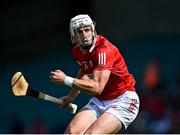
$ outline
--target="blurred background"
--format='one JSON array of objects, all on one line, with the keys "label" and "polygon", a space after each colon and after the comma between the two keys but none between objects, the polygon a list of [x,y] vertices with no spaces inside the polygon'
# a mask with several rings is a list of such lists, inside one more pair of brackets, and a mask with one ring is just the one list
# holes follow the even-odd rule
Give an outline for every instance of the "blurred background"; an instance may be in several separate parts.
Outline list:
[{"label": "blurred background", "polygon": [[[71,50],[72,46],[68,29],[70,19],[76,15],[84,13],[89,14],[96,23],[96,27],[97,33],[104,36],[119,48],[129,68],[129,72],[133,74],[136,79],[136,86],[141,102],[140,111],[135,121],[129,127],[125,133],[180,133],[180,60],[180,0],[138,0],[134,1],[130,0],[123,1],[117,0],[85,0],[74,1],[72,0],[35,0],[28,1],[20,0],[1,0],[0,5],[1,26],[0,33],[0,106],[0,133],[62,133],[73,116],[67,109],[61,109],[58,105],[44,101],[29,97],[17,97],[13,96],[10,87],[12,75],[17,71],[22,71],[26,79],[33,87],[58,98],[69,93],[70,89],[64,86],[57,86],[51,83],[49,79],[50,70],[61,69],[68,75],[75,76],[78,70],[76,65],[71,56]],[[74,102],[79,105],[79,109],[87,103],[91,96],[81,93]]]}]

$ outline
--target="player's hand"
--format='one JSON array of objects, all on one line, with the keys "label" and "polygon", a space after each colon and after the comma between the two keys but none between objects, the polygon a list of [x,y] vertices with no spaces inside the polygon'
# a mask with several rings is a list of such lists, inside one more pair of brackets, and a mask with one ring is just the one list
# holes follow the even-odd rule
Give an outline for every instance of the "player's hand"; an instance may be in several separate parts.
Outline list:
[{"label": "player's hand", "polygon": [[59,106],[63,107],[63,108],[68,106],[70,102],[71,103],[73,100],[73,98],[72,97],[68,95],[69,96],[66,96],[60,99],[64,100],[63,101],[63,103]]},{"label": "player's hand", "polygon": [[54,70],[56,71],[51,71],[50,74],[49,79],[50,77],[51,82],[55,83],[56,84],[63,85],[64,84],[64,80],[66,76],[65,73],[60,70]]}]

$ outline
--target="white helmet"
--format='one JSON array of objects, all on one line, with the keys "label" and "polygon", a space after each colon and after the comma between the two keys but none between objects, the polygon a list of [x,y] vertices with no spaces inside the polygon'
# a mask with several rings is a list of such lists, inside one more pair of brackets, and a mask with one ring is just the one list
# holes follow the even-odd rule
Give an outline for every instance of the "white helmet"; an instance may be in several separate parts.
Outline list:
[{"label": "white helmet", "polygon": [[87,48],[84,46],[88,46],[86,45],[81,44],[83,43],[78,43],[74,37],[75,36],[75,32],[74,34],[75,30],[76,30],[81,27],[87,26],[91,26],[93,33],[93,40],[90,46],[91,47],[94,43],[94,42],[96,35],[95,28],[95,24],[90,17],[86,14],[82,14],[78,15],[72,18],[70,22],[70,26],[69,31],[70,29],[71,40],[73,44],[75,43],[80,44],[81,47],[83,47]]}]

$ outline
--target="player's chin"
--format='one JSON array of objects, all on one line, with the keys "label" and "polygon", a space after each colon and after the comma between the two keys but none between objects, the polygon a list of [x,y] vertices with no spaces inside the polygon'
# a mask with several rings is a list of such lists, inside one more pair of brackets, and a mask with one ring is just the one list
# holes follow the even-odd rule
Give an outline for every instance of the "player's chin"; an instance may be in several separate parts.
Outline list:
[{"label": "player's chin", "polygon": [[86,41],[87,42],[83,42],[84,45],[88,45],[90,43]]},{"label": "player's chin", "polygon": [[89,41],[83,41],[83,43],[84,45],[88,45],[92,43],[92,40],[87,40]]}]

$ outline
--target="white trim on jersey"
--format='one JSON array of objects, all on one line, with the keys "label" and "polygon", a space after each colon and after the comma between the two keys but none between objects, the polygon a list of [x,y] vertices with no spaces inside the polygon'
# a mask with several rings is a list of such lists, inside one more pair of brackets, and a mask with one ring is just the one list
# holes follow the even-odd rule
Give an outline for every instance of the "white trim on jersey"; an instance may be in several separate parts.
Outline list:
[{"label": "white trim on jersey", "polygon": [[106,52],[102,52],[104,53],[99,53],[98,56],[98,64],[99,66],[104,65],[106,65]]}]

